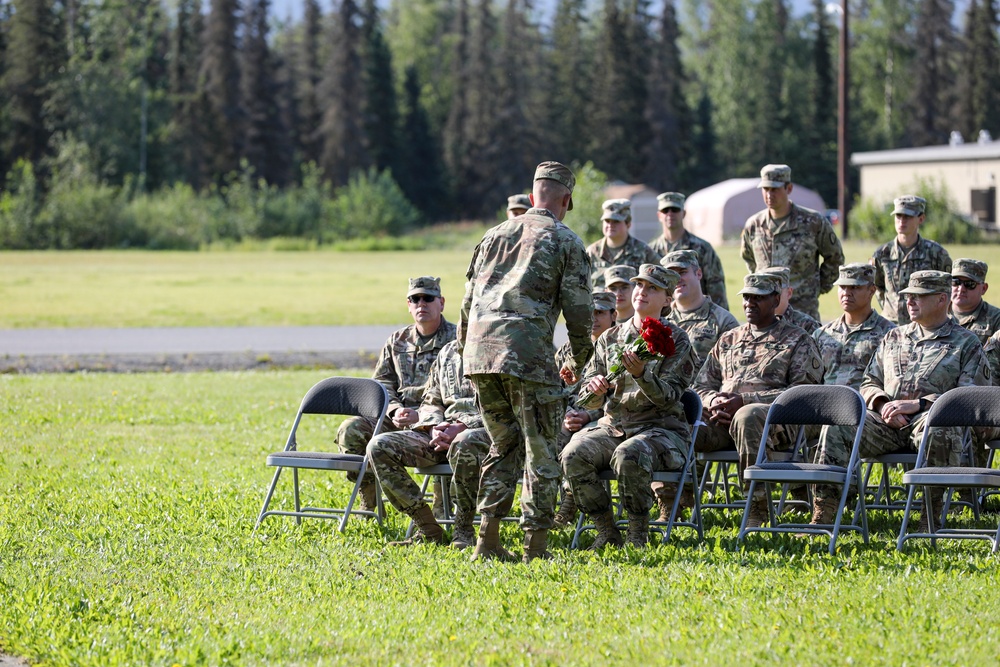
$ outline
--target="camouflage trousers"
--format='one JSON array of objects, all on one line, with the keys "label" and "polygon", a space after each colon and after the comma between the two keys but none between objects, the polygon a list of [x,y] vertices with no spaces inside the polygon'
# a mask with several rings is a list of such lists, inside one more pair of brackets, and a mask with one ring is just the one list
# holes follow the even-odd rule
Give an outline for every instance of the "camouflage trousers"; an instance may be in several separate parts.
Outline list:
[{"label": "camouflage trousers", "polygon": [[523,477],[524,482],[521,494],[522,517],[521,524],[525,530],[544,530],[552,527],[559,490],[560,468],[557,458],[557,440],[564,409],[563,392],[560,387],[528,381],[505,374],[475,374],[470,377],[476,387],[480,411],[493,444],[483,464],[478,503],[479,514],[493,518],[503,518],[510,513],[518,481]]},{"label": "camouflage trousers", "polygon": [[[770,405],[761,403],[752,403],[743,406],[736,412],[728,428],[716,424],[708,423],[700,427],[695,445],[696,452],[710,452],[732,447],[737,450],[739,457],[738,468],[740,480],[746,467],[756,464],[767,413]],[[785,427],[780,424],[771,428],[771,435],[767,444],[768,454],[790,450],[793,444]],[[758,493],[765,494],[765,489],[761,486]],[[744,488],[749,488],[749,482],[743,481]]]},{"label": "camouflage trousers", "polygon": [[598,477],[601,471],[610,469],[615,472],[624,506],[631,513],[646,513],[653,506],[655,499],[651,486],[652,473],[657,471],[680,470],[684,465],[688,439],[684,435],[662,428],[652,427],[630,437],[615,436],[603,425],[591,425],[576,433],[562,453],[563,472],[579,508],[587,514],[598,514],[611,510],[611,499],[605,483]]},{"label": "camouflage trousers", "polygon": [[369,441],[367,451],[372,466],[386,496],[393,506],[407,515],[418,509],[426,502],[419,486],[410,475],[406,468],[431,466],[455,459],[461,462],[458,468],[453,464],[452,493],[459,508],[475,512],[475,503],[478,492],[480,471],[479,461],[484,457],[489,442],[484,428],[467,430],[457,435],[448,451],[437,451],[430,443],[429,432],[406,430],[380,434]]},{"label": "camouflage trousers", "polygon": [[[901,429],[890,428],[876,411],[868,410],[858,453],[862,459],[899,451],[917,451],[924,432],[927,412],[921,413],[906,426]],[[855,429],[849,426],[824,426],[820,439],[820,447],[817,463],[846,467],[849,462],[855,435]],[[937,427],[929,440],[927,465],[935,467],[962,465],[962,428]],[[831,486],[816,486],[816,496],[822,498],[839,499],[839,488]]]},{"label": "camouflage trousers", "polygon": [[[336,441],[341,452],[358,455],[365,455],[369,441],[374,437],[375,421],[364,417],[351,417],[344,420],[338,429]],[[382,423],[381,433],[394,432],[399,431],[387,416]],[[357,473],[350,472],[346,475],[349,481],[354,482],[357,478]]]}]

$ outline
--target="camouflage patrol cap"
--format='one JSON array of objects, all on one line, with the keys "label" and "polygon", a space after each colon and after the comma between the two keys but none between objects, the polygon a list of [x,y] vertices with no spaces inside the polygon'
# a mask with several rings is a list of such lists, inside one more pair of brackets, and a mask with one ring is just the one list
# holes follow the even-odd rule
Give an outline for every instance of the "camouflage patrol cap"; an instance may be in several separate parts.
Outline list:
[{"label": "camouflage patrol cap", "polygon": [[424,294],[434,296],[441,296],[440,285],[440,278],[428,276],[423,276],[409,279],[409,290],[407,293],[407,297],[418,294]]},{"label": "camouflage patrol cap", "polygon": [[519,209],[524,209],[526,210],[532,207],[528,195],[524,194],[517,194],[508,197],[507,204],[507,211]]},{"label": "camouflage patrol cap", "polygon": [[951,289],[951,274],[946,272],[932,270],[916,271],[910,275],[909,282],[907,288],[900,290],[898,294],[909,294],[922,295],[938,293],[950,293]]},{"label": "camouflage patrol cap", "polygon": [[790,281],[791,275],[789,267],[779,266],[773,266],[758,271],[762,273],[778,277],[780,284],[780,288],[783,289],[790,287]]},{"label": "camouflage patrol cap", "polygon": [[602,216],[602,220],[613,220],[617,221],[630,222],[632,218],[631,209],[631,201],[628,199],[610,199],[603,202],[602,207],[603,211]]},{"label": "camouflage patrol cap", "polygon": [[[547,161],[539,164],[536,168],[533,181],[542,180],[553,180],[567,187],[572,195],[576,181],[575,176],[569,168],[559,162]],[[573,210],[572,196],[567,210]]]},{"label": "camouflage patrol cap", "polygon": [[978,260],[966,258],[958,258],[953,263],[951,273],[952,276],[960,276],[968,278],[980,283],[985,283],[988,265],[984,262]]},{"label": "camouflage patrol cap", "polygon": [[867,263],[851,263],[839,267],[839,278],[834,283],[834,285],[843,286],[855,286],[874,285],[875,273],[875,267]]},{"label": "camouflage patrol cap", "polygon": [[658,211],[662,211],[668,208],[678,208],[684,211],[686,198],[683,194],[675,192],[665,192],[657,195]]},{"label": "camouflage patrol cap", "polygon": [[778,293],[781,289],[780,279],[777,275],[762,273],[752,273],[745,276],[743,289],[738,292],[739,295],[746,294],[764,296]]},{"label": "camouflage patrol cap", "polygon": [[791,183],[791,169],[788,165],[780,164],[768,164],[763,167],[760,172],[760,182],[757,187],[759,188],[782,187]]},{"label": "camouflage patrol cap", "polygon": [[700,270],[700,265],[696,251],[687,249],[685,250],[680,250],[667,253],[661,260],[660,263],[664,267],[672,269],[677,268],[683,268],[691,270]]},{"label": "camouflage patrol cap", "polygon": [[634,267],[627,265],[615,265],[605,269],[604,274],[605,285],[609,286],[618,283],[629,283],[633,277],[637,276],[637,272]]},{"label": "camouflage patrol cap", "polygon": [[592,292],[593,310],[610,311],[616,309],[616,295],[611,292],[600,290]]},{"label": "camouflage patrol cap", "polygon": [[681,277],[674,271],[658,264],[642,264],[636,276],[631,278],[631,282],[636,283],[640,281],[644,281],[666,290],[668,293],[672,293]]},{"label": "camouflage patrol cap", "polygon": [[926,199],[915,195],[904,195],[894,199],[894,208],[891,215],[900,214],[911,216],[918,216],[924,214],[926,209]]}]

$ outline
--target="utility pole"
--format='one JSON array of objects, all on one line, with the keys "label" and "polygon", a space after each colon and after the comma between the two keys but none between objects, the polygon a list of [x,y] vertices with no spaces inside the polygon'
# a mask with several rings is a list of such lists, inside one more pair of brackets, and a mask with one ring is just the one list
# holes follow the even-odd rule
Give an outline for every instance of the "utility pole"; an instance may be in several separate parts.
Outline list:
[{"label": "utility pole", "polygon": [[848,94],[849,90],[849,0],[841,0],[842,18],[839,45],[838,110],[838,206],[842,227],[842,235],[844,239],[848,239],[848,216],[850,204],[849,182],[849,141],[848,126],[849,104]]}]

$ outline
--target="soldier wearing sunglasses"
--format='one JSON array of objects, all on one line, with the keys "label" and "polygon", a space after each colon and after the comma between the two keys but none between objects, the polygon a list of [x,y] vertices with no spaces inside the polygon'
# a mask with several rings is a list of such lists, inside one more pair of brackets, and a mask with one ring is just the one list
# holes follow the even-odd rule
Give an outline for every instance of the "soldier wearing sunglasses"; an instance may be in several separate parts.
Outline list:
[{"label": "soldier wearing sunglasses", "polygon": [[1000,329],[1000,309],[986,302],[983,297],[988,288],[986,277],[988,266],[985,262],[973,259],[961,258],[954,261],[951,272],[951,317],[960,325],[976,334],[983,346],[994,333]]}]

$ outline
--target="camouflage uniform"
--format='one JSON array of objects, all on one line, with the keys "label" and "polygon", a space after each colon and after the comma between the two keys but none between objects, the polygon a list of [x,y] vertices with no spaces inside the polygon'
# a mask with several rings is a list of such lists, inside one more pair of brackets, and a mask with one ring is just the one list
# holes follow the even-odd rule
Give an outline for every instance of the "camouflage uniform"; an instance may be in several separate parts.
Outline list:
[{"label": "camouflage uniform", "polygon": [[721,261],[711,244],[707,241],[685,230],[681,238],[676,242],[672,243],[662,234],[654,239],[648,246],[662,257],[671,252],[688,249],[695,251],[703,274],[700,282],[703,293],[712,298],[716,305],[726,310],[729,309],[724,272]]},{"label": "camouflage uniform", "polygon": [[800,311],[789,305],[781,316],[781,319],[802,329],[811,335],[821,327],[821,323],[812,317]]},{"label": "camouflage uniform", "polygon": [[[823,364],[814,341],[803,329],[779,319],[773,326],[763,330],[747,324],[723,333],[703,365],[694,382],[693,387],[707,408],[720,392],[740,393],[744,404],[735,414],[729,428],[709,423],[699,429],[696,447],[697,451],[712,451],[735,446],[739,452],[741,477],[743,468],[756,462],[768,407],[786,388],[802,384],[818,384],[822,382]],[[787,450],[792,444],[782,428],[772,430],[776,437],[768,443],[769,451]],[[764,284],[766,279],[771,281],[775,292],[778,288],[778,278],[752,273],[746,277],[744,292],[755,293],[750,291],[756,283]]]},{"label": "camouflage uniform", "polygon": [[589,264],[581,239],[547,210],[532,208],[524,215],[490,229],[475,251],[470,265],[459,333],[466,373],[471,376],[478,393],[481,413],[493,443],[483,466],[479,502],[480,513],[489,518],[502,518],[509,513],[523,469],[525,481],[521,496],[523,527],[527,530],[547,530],[552,524],[561,471],[557,462],[557,439],[566,396],[554,363],[553,334],[560,311],[564,314],[574,355],[567,367],[579,374],[594,348],[591,341],[592,307]]},{"label": "camouflage uniform", "polygon": [[625,265],[632,266],[637,270],[644,263],[658,263],[660,256],[643,242],[630,235],[625,243],[619,248],[610,247],[605,237],[589,245],[586,249],[591,265],[591,280],[595,289],[605,287],[604,270],[615,265]]},{"label": "camouflage uniform", "polygon": [[707,357],[712,348],[723,333],[739,326],[738,321],[730,312],[716,305],[710,297],[706,297],[702,305],[691,311],[679,311],[677,301],[673,303],[670,315],[670,319],[683,329],[687,334],[695,351],[699,366]]},{"label": "camouflage uniform", "polygon": [[[775,266],[789,267],[791,276],[790,283],[793,290],[791,305],[819,321],[818,296],[829,291],[838,275],[838,267],[845,262],[841,244],[830,223],[821,213],[791,203],[790,211],[787,217],[779,221],[772,219],[768,209],[764,209],[747,220],[741,236],[741,255],[751,273]],[[761,187],[771,187],[771,183],[791,183],[791,171],[786,165],[766,165],[761,172]]]},{"label": "camouflage uniform", "polygon": [[819,329],[812,334],[818,345],[825,364],[824,384],[849,386],[856,389],[860,388],[865,370],[876,349],[888,332],[896,327],[874,310],[860,326],[852,327],[846,323],[846,316],[842,316]]},{"label": "camouflage uniform", "polygon": [[903,249],[896,239],[879,247],[873,255],[872,262],[876,269],[875,283],[877,290],[876,297],[884,317],[898,325],[907,324],[910,320],[906,307],[905,300],[900,298],[898,291],[906,286],[913,272],[925,270],[937,270],[950,273],[952,262],[949,254],[941,245],[918,235],[918,239],[915,245],[908,249]]},{"label": "camouflage uniform", "polygon": [[951,316],[959,325],[975,334],[984,346],[993,334],[1000,329],[1000,308],[989,304],[984,299],[975,310],[970,313],[963,315],[953,311]]},{"label": "camouflage uniform", "polygon": [[[462,355],[457,351],[457,341],[453,340],[444,346],[430,368],[419,412],[420,419],[411,429],[379,434],[369,441],[367,451],[377,476],[387,497],[396,508],[407,514],[425,503],[419,487],[406,471],[406,467],[424,467],[455,460],[460,466],[453,465],[452,491],[459,509],[475,512],[479,483],[479,469],[489,447],[489,439],[475,404],[475,391],[471,382],[462,374]],[[468,429],[456,435],[448,451],[436,451],[430,443],[433,427],[441,422],[463,423]]]},{"label": "camouflage uniform", "polygon": [[988,340],[984,347],[984,352],[989,364],[991,370],[991,374],[994,384],[1000,384],[1000,331],[996,331]]},{"label": "camouflage uniform", "polygon": [[[589,425],[574,435],[562,456],[564,474],[571,487],[578,507],[589,515],[609,510],[611,500],[604,483],[598,477],[599,472],[610,468],[617,474],[625,508],[631,513],[648,513],[655,500],[650,484],[652,472],[662,470],[677,470],[683,467],[690,433],[679,398],[694,376],[696,360],[692,346],[682,329],[672,327],[676,350],[671,358],[658,357],[646,362],[642,376],[634,378],[627,372],[615,382],[613,391],[604,396],[591,398],[585,405],[590,408],[604,404],[604,414],[595,425]],[[633,321],[628,324],[616,326],[601,335],[597,343],[594,357],[584,373],[584,387],[594,377],[607,375],[609,366],[619,357],[616,348],[633,342],[640,334]]]}]

